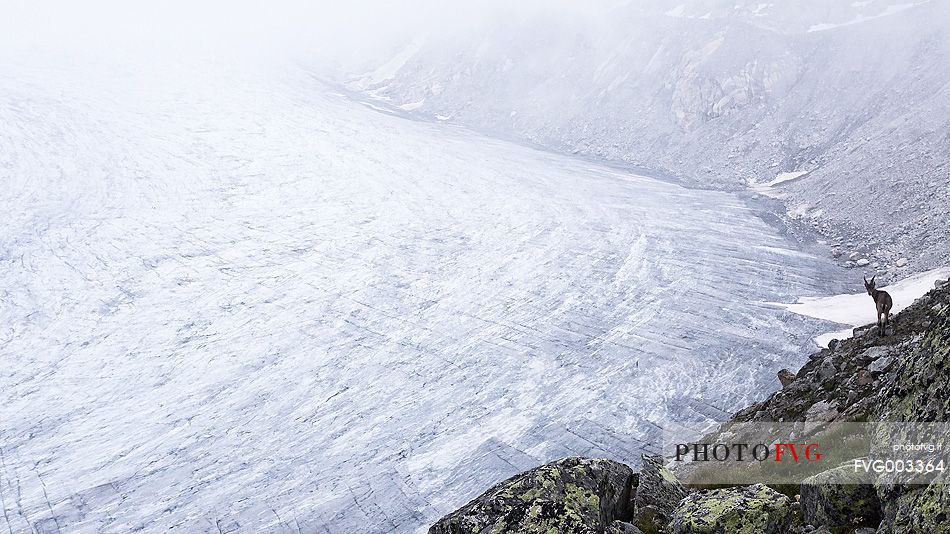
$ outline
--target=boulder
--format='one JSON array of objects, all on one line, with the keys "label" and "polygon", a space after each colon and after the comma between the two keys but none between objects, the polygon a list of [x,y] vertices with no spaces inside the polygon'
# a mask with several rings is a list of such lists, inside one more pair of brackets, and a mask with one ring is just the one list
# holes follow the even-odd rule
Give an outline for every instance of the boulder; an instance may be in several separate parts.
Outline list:
[{"label": "boulder", "polygon": [[870,371],[866,369],[860,369],[855,373],[854,380],[855,385],[860,386],[865,386],[869,385],[873,383],[873,379],[872,375]]},{"label": "boulder", "polygon": [[877,374],[882,373],[886,371],[895,363],[895,359],[892,357],[884,357],[873,361],[869,367],[869,371],[873,374]]},{"label": "boulder", "polygon": [[950,480],[938,478],[935,482],[927,486],[917,486],[901,487],[890,493],[884,507],[884,520],[881,525],[886,528],[886,532],[903,533],[947,534],[950,530]]},{"label": "boulder", "polygon": [[840,413],[828,402],[824,401],[820,401],[811,406],[806,413],[805,418],[806,422],[829,422],[835,420]]},{"label": "boulder", "polygon": [[833,379],[836,375],[838,371],[834,363],[831,359],[824,359],[821,363],[818,369],[818,378],[822,381],[827,381]]},{"label": "boulder", "polygon": [[795,381],[796,377],[795,373],[788,369],[783,369],[778,372],[778,377],[783,388],[788,386]]},{"label": "boulder", "polygon": [[647,534],[652,534],[663,531],[670,519],[670,514],[690,492],[664,465],[663,458],[659,456],[643,455],[641,469],[635,499],[633,524]]},{"label": "boulder", "polygon": [[876,526],[880,523],[881,504],[874,486],[863,481],[850,463],[815,475],[804,480],[801,485],[800,502],[805,522],[812,524],[833,527]]},{"label": "boulder", "polygon": [[605,534],[644,534],[641,530],[629,523],[621,521],[614,521],[606,530]]},{"label": "boulder", "polygon": [[673,513],[669,529],[673,534],[786,534],[801,526],[800,513],[797,503],[785,495],[761,484],[750,486],[710,490],[695,493],[685,498]]},{"label": "boulder", "polygon": [[629,466],[609,460],[568,457],[515,476],[498,484],[460,509],[442,518],[429,529],[430,534],[456,534],[490,532],[544,533],[551,532],[582,534],[602,533],[616,520],[629,519],[632,512],[631,496],[636,484],[636,476]]}]

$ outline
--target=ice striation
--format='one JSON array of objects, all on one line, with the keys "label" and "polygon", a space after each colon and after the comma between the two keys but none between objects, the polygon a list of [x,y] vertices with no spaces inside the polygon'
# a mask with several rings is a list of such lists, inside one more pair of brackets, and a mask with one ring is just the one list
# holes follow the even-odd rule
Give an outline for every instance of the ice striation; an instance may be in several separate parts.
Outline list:
[{"label": "ice striation", "polygon": [[0,498],[0,531],[21,532],[331,532],[418,531],[504,477],[565,455],[603,456],[634,464],[664,421],[720,418],[778,388],[775,371],[802,363],[809,339],[825,325],[766,303],[838,289],[841,272],[766,222],[759,210],[732,193],[690,189],[618,169],[486,138],[450,125],[420,123],[368,109],[295,68],[127,67],[22,61],[5,63],[0,74],[0,210]]}]

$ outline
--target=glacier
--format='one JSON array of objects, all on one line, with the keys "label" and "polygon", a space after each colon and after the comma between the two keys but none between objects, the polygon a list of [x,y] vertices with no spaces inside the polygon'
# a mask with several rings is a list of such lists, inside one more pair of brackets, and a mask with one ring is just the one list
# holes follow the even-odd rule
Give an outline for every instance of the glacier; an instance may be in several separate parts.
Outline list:
[{"label": "glacier", "polygon": [[609,166],[491,138],[448,124],[422,122],[372,109],[294,65],[256,69],[231,65],[112,65],[17,61],[4,62],[0,78],[0,265],[0,532],[416,532],[496,482],[523,469],[566,455],[606,456],[635,465],[669,421],[712,421],[778,387],[774,372],[803,362],[811,338],[828,324],[770,304],[841,290],[845,272],[774,222],[767,209],[743,194],[692,188]]}]

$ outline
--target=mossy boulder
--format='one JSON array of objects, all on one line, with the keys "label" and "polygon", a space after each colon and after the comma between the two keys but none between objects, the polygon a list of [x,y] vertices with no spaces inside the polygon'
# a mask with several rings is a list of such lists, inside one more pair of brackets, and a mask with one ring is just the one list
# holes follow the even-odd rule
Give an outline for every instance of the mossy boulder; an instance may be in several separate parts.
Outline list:
[{"label": "mossy boulder", "polygon": [[669,527],[669,531],[675,534],[786,534],[801,526],[800,512],[796,503],[783,494],[761,484],[750,486],[701,491],[686,497],[673,512]]},{"label": "mossy boulder", "polygon": [[901,533],[950,534],[950,481],[945,477],[940,477],[928,486],[906,486],[891,488],[884,506],[884,520],[881,525],[885,532]]},{"label": "mossy boulder", "polygon": [[610,460],[568,457],[515,476],[498,484],[460,509],[444,517],[429,529],[430,534],[519,533],[561,533],[572,534],[602,533],[616,520],[626,520],[632,516],[632,494],[636,485],[636,476],[630,467]]},{"label": "mossy boulder", "polygon": [[689,493],[688,489],[665,467],[663,458],[659,456],[643,455],[641,469],[635,499],[633,524],[647,534],[654,534],[663,531],[668,523],[672,512]]},{"label": "mossy boulder", "polygon": [[844,465],[815,475],[804,480],[801,485],[801,509],[806,523],[831,527],[877,526],[880,521],[881,504],[874,486],[863,480],[854,470],[853,465]]}]

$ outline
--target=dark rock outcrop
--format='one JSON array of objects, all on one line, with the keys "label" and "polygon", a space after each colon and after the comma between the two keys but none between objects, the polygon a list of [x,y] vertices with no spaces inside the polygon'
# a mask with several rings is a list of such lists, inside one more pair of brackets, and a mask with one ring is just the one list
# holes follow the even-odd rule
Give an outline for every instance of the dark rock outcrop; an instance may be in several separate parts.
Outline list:
[{"label": "dark rock outcrop", "polygon": [[663,458],[658,456],[643,455],[638,487],[636,491],[633,524],[647,534],[662,532],[669,523],[671,514],[683,498],[689,494],[689,490],[665,467]]},{"label": "dark rock outcrop", "polygon": [[[432,527],[432,533],[570,532],[624,534],[667,532],[675,533],[870,532],[873,526],[879,534],[950,533],[950,477],[942,474],[928,484],[910,484],[908,480],[879,477],[875,480],[857,479],[854,470],[844,466],[824,471],[805,479],[799,489],[801,504],[788,496],[794,493],[784,486],[781,493],[761,484],[693,491],[679,481],[689,479],[689,463],[671,473],[661,457],[644,456],[639,476],[626,466],[612,461],[569,458],[528,471],[498,485]],[[893,318],[893,331],[886,337],[876,336],[874,325],[855,329],[855,335],[815,354],[783,388],[766,399],[738,413],[720,429],[700,441],[716,443],[718,432],[732,432],[742,422],[802,422],[783,427],[805,428],[839,422],[944,422],[950,420],[950,285],[942,285]],[[873,435],[871,449],[899,442],[914,443],[908,425],[887,425],[890,433]],[[950,435],[937,434],[937,455],[950,448]]]},{"label": "dark rock outcrop", "polygon": [[569,457],[525,472],[498,484],[457,511],[447,515],[429,529],[430,534],[460,534],[490,532],[544,533],[551,532],[583,534],[603,533],[609,526],[615,532],[637,532],[628,530],[619,530],[623,525],[613,526],[614,521],[630,519],[633,509],[632,492],[636,485],[637,475],[627,466],[610,460]]},{"label": "dark rock outcrop", "polygon": [[874,486],[866,483],[856,474],[852,466],[844,465],[815,475],[804,480],[801,485],[801,506],[805,523],[832,527],[877,526],[881,518],[881,505]]}]

